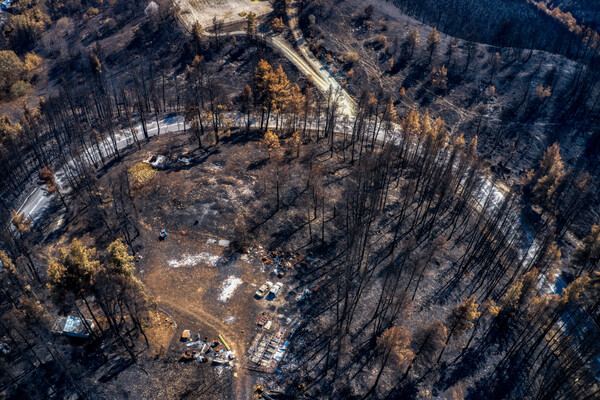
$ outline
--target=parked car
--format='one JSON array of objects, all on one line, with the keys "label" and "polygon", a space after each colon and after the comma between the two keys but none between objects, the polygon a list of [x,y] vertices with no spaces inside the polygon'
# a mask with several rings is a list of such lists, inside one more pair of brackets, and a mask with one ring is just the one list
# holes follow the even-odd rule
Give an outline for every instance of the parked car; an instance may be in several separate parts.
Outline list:
[{"label": "parked car", "polygon": [[270,289],[269,293],[269,297],[270,299],[274,299],[279,293],[283,287],[283,283],[279,282],[278,282]]},{"label": "parked car", "polygon": [[273,283],[269,281],[268,281],[261,285],[260,287],[255,293],[258,298],[261,298],[265,296],[270,290],[273,286]]}]

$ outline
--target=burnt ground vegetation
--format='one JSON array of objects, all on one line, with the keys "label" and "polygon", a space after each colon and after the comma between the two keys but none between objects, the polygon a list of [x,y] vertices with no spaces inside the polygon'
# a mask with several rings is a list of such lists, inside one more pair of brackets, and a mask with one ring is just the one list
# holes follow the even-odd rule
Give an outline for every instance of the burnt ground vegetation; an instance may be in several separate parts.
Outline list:
[{"label": "burnt ground vegetation", "polygon": [[[356,110],[345,116],[337,92],[318,93],[306,79],[271,51],[249,25],[249,36],[228,37],[216,20],[211,36],[194,26],[190,33],[180,28],[174,8],[166,7],[165,18],[124,12],[123,31],[86,41],[89,25],[84,22],[68,40],[84,43],[68,64],[52,63],[48,77],[56,88],[52,95],[21,108],[16,117],[2,119],[3,210],[10,225],[3,231],[1,329],[2,396],[9,398],[251,398],[258,383],[273,397],[346,398],[592,399],[598,397],[598,240],[600,229],[591,210],[597,185],[594,141],[583,135],[595,120],[597,94],[594,46],[568,58],[529,49],[505,49],[455,39],[406,17],[391,5],[375,2],[372,8],[347,1],[335,6],[326,3],[278,4],[275,12],[284,19],[300,5],[300,24],[314,53],[356,97]],[[288,334],[287,352],[272,374],[250,366],[247,350],[257,331],[255,318],[268,313]],[[185,328],[211,339],[222,333],[238,354],[231,367],[178,361],[184,346],[177,340]],[[33,175],[53,197],[44,218],[33,222],[11,209]],[[88,340],[72,340],[51,331],[58,315],[76,315],[95,324]],[[275,278],[262,251],[310,258]],[[266,279],[281,280],[285,288],[278,298],[258,300],[251,296]],[[165,155],[168,167],[155,169],[142,161],[151,153]],[[227,296],[222,291],[231,276],[242,283]],[[158,128],[174,121],[186,126],[177,133]],[[84,14],[113,13],[114,3]],[[569,123],[577,134],[562,134]],[[159,241],[162,228],[170,234]]]},{"label": "burnt ground vegetation", "polygon": [[[557,142],[571,176],[580,176],[586,172],[591,174],[589,207],[583,207],[571,227],[579,238],[585,236],[597,219],[596,208],[598,149],[596,136],[599,107],[598,66],[593,57],[574,60],[547,51],[485,45],[483,38],[475,37],[468,40],[446,34],[440,24],[432,35],[433,27],[422,24],[391,4],[377,1],[365,6],[348,0],[334,6],[307,1],[303,3],[300,24],[313,52],[333,71],[352,93],[358,96],[365,90],[391,97],[402,112],[418,107],[423,112],[427,109],[443,118],[454,132],[464,132],[468,139],[478,135],[479,150],[485,160],[489,160],[490,173],[510,185],[519,185],[530,169],[535,169],[547,148]],[[501,1],[477,7],[500,7]],[[514,5],[532,7],[524,2],[510,2]],[[482,29],[475,31],[481,34],[491,31]],[[439,9],[441,15],[450,15]],[[517,25],[511,25],[511,29],[518,29]],[[552,210],[559,215],[563,212]]]}]

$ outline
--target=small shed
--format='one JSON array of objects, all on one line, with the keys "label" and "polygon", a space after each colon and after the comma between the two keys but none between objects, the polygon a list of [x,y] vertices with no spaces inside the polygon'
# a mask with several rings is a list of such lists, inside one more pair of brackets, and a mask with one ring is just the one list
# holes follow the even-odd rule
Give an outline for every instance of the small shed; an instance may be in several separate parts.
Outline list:
[{"label": "small shed", "polygon": [[159,7],[157,3],[153,1],[150,1],[150,2],[144,11],[145,15],[148,15],[153,14],[159,10]]},{"label": "small shed", "polygon": [[91,333],[87,326],[93,331],[94,327],[94,322],[90,319],[85,319],[88,325],[84,324],[82,319],[78,317],[70,316],[62,317],[57,320],[53,328],[53,331],[67,336],[79,338],[88,338]]}]

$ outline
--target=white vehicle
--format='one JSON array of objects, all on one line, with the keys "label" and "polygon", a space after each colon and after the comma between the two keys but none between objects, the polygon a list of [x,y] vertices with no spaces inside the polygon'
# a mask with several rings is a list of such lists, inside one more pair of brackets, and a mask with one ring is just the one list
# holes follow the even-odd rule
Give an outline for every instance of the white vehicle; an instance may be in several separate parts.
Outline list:
[{"label": "white vehicle", "polygon": [[162,155],[158,155],[152,154],[150,153],[143,162],[151,165],[151,166],[155,168],[160,169],[164,168],[166,164],[166,157]]},{"label": "white vehicle", "polygon": [[273,283],[269,281],[267,281],[255,292],[256,296],[260,298],[264,297],[270,290],[273,286]]},{"label": "white vehicle", "polygon": [[279,282],[278,282],[270,289],[269,296],[272,300],[273,299],[277,296],[283,287],[283,283]]},{"label": "white vehicle", "polygon": [[165,167],[166,161],[166,157],[162,155],[158,155],[155,161],[150,164],[155,168],[160,169],[161,169]]}]

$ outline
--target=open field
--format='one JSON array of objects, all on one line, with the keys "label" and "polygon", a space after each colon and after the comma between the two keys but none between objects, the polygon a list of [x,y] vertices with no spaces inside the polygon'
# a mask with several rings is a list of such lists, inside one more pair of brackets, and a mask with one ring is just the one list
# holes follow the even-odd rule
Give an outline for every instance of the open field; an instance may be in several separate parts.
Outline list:
[{"label": "open field", "polygon": [[226,23],[242,21],[244,17],[240,16],[240,12],[253,12],[258,16],[264,15],[270,12],[272,9],[270,2],[266,0],[218,0],[214,1],[206,0],[179,0],[178,3],[181,9],[181,15],[189,29],[196,20],[205,28],[209,27],[212,23],[213,18],[221,19]]},{"label": "open field", "polygon": [[[138,213],[134,223],[140,229],[133,246],[142,259],[136,262],[136,273],[159,308],[175,318],[173,322],[161,312],[154,317],[155,326],[149,334],[152,344],[147,356],[163,358],[168,363],[178,362],[180,355],[188,348],[178,340],[184,330],[190,330],[193,336],[215,341],[220,334],[237,354],[224,379],[231,379],[237,399],[249,399],[248,350],[251,340],[264,329],[256,326],[257,318],[264,316],[272,320],[267,333],[276,333],[282,329],[286,338],[300,317],[294,305],[304,288],[294,287],[295,266],[301,259],[296,256],[285,270],[288,274],[283,277],[276,276],[271,257],[265,250],[276,245],[294,246],[294,238],[271,236],[280,228],[278,218],[265,220],[264,233],[256,237],[257,241],[240,247],[240,232],[245,232],[250,220],[261,220],[271,205],[264,202],[271,199],[270,163],[252,138],[245,138],[243,132],[235,132],[231,137],[223,139],[224,145],[198,154],[186,135],[176,134],[162,135],[127,157],[118,165],[107,170],[98,183],[107,193],[127,168],[147,157],[147,153],[166,154],[172,161],[191,154],[193,158],[189,166],[173,167],[159,172],[155,180],[133,194]],[[99,247],[104,245],[96,230],[103,229],[84,216],[65,227],[62,240],[81,235],[85,230],[84,241]],[[283,283],[283,290],[274,298],[258,298],[253,294],[267,280]],[[117,385],[133,378],[131,370],[115,381]],[[159,241],[158,232],[165,228],[169,236]],[[193,362],[188,368],[215,368],[208,365],[195,366]],[[292,181],[301,179],[303,173],[298,173]],[[233,370],[239,377],[232,379]]]}]

